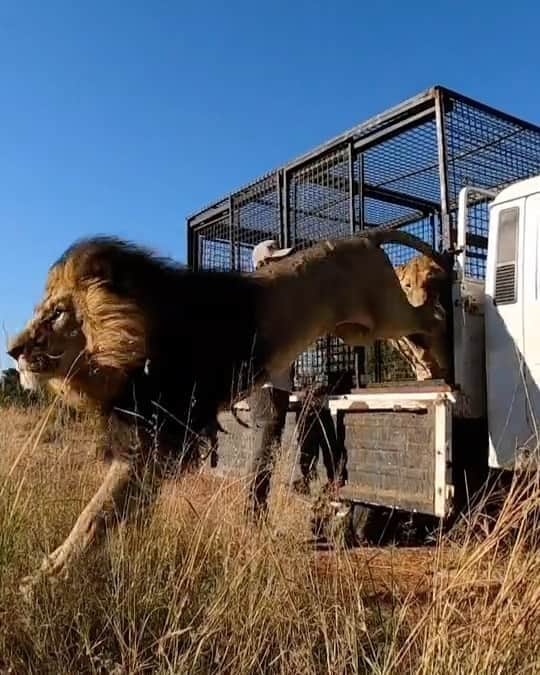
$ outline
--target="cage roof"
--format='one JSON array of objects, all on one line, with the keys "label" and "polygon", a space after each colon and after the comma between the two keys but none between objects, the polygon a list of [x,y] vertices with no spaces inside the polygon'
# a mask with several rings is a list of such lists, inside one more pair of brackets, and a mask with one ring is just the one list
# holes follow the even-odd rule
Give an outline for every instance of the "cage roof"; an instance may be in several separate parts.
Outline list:
[{"label": "cage roof", "polygon": [[[540,127],[440,85],[435,85],[356,125],[228,193],[188,216],[191,227],[209,219],[226,208],[231,197],[250,190],[256,184],[279,172],[286,172],[298,169],[335,148],[347,144],[352,144],[356,151],[368,153],[370,149],[377,149],[379,153],[372,152],[367,179],[380,187],[399,188],[400,195],[411,194],[436,203],[439,196],[435,189],[441,161],[428,124],[434,128],[434,108],[437,97],[441,96],[445,102],[445,113],[451,115],[456,104],[460,111],[448,129],[447,158],[453,162],[454,182],[462,184],[474,183],[485,186],[505,186],[517,178],[530,175],[539,169]],[[507,158],[521,148],[518,171]],[[531,144],[535,148],[533,153],[526,153]],[[394,143],[389,142],[394,131]],[[384,153],[380,148],[384,142]],[[523,141],[524,134],[529,136]]]}]

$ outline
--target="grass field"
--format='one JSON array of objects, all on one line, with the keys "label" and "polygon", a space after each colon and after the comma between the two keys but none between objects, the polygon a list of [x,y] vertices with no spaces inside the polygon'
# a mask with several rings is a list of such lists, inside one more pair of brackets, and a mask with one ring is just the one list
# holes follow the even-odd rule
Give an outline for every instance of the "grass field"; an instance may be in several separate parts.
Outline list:
[{"label": "grass field", "polygon": [[102,469],[93,456],[95,435],[91,420],[71,422],[55,411],[47,421],[45,409],[0,409],[0,673],[239,673],[303,673],[540,673],[540,525],[535,518],[540,502],[540,485],[534,478],[513,487],[496,522],[489,529],[481,512],[473,513],[434,547],[316,551],[309,541],[309,505],[279,488],[272,497],[272,521],[281,531],[256,531],[243,523],[241,514],[245,492],[241,483],[224,483],[208,475],[191,476],[166,484],[158,504],[145,523],[112,533],[104,547],[91,553],[74,568],[67,582],[39,589],[31,605],[24,602],[17,590],[19,579],[38,565],[42,555],[60,543],[99,481]]}]

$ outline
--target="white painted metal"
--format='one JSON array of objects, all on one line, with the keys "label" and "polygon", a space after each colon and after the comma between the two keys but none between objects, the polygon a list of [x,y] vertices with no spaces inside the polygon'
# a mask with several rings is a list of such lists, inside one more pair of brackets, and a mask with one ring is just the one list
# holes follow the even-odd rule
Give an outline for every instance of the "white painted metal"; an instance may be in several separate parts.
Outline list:
[{"label": "white painted metal", "polygon": [[[489,466],[496,468],[514,468],[523,456],[523,451],[534,450],[537,446],[536,420],[535,409],[539,409],[538,387],[540,380],[540,320],[537,288],[538,268],[538,230],[540,223],[540,176],[513,185],[501,192],[491,205],[489,241],[486,280],[486,300],[485,305],[487,404],[489,436]],[[517,299],[515,303],[497,305],[494,301],[500,212],[511,207],[519,208],[518,260],[517,265]]]},{"label": "white painted metal", "polygon": [[459,280],[465,276],[466,264],[466,236],[468,228],[468,211],[469,195],[471,194],[484,196],[493,199],[496,195],[495,191],[477,187],[467,186],[460,190],[458,198],[457,246],[456,265],[456,269]]},{"label": "white painted metal", "polygon": [[484,308],[485,285],[484,281],[466,275],[466,258],[467,254],[466,241],[469,225],[469,195],[492,198],[496,195],[494,191],[467,185],[460,190],[457,226],[457,254],[455,258],[455,278],[452,289],[453,311],[453,339],[455,383],[460,391],[458,406],[454,413],[461,417],[477,418],[484,417],[486,413]]},{"label": "white painted metal", "polygon": [[493,206],[504,203],[527,197],[531,195],[540,193],[540,173],[539,175],[520,181],[515,182],[499,192],[493,202]]},{"label": "white painted metal", "polygon": [[416,407],[425,408],[425,403],[441,400],[445,400],[455,403],[456,401],[455,393],[449,391],[421,392],[401,392],[373,393],[368,390],[364,392],[333,397],[329,397],[329,407],[332,412],[339,410],[346,410],[359,405],[364,405],[368,408],[387,409],[412,408]]},{"label": "white painted metal", "polygon": [[454,493],[452,475],[452,408],[448,401],[437,400],[435,404],[435,449],[436,455],[435,468],[434,515],[442,518],[448,515],[451,509],[451,500]]},{"label": "white painted metal", "polygon": [[523,326],[524,374],[527,426],[530,433],[527,443],[528,450],[538,450],[539,442],[540,402],[540,258],[540,192],[527,197],[525,201],[525,236],[523,282]]}]

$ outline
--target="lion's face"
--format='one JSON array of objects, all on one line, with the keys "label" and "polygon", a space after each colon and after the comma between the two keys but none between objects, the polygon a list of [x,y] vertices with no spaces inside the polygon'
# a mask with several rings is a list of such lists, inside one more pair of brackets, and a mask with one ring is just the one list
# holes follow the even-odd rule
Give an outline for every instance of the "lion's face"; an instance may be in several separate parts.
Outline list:
[{"label": "lion's face", "polygon": [[147,355],[147,310],[138,298],[147,292],[144,280],[148,275],[148,269],[155,275],[161,264],[152,261],[148,253],[112,238],[97,237],[76,242],[49,268],[43,299],[35,309],[33,317],[19,335],[14,338],[8,349],[9,354],[16,360],[25,388],[37,388],[47,385],[69,401],[84,405],[86,400],[98,405],[107,405],[122,387],[132,371],[144,365]]},{"label": "lion's face", "polygon": [[33,317],[21,333],[14,338],[9,347],[8,352],[17,362],[22,386],[28,389],[35,389],[45,384],[51,379],[64,378],[72,373],[85,348],[85,338],[72,301],[70,297],[54,295],[45,299],[36,309]]},{"label": "lion's face", "polygon": [[419,255],[412,258],[406,263],[395,268],[396,273],[410,303],[414,306],[420,306],[428,302],[437,298],[440,294],[443,282],[447,279],[445,271],[435,262],[430,258],[424,255]]}]

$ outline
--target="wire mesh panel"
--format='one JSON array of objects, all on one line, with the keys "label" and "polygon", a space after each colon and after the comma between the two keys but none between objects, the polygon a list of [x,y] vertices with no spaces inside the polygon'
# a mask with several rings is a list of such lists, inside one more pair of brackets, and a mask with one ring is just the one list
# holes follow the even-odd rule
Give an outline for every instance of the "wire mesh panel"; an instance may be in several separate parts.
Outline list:
[{"label": "wire mesh panel", "polygon": [[295,361],[293,383],[295,390],[307,390],[312,388],[323,387],[330,393],[344,393],[356,386],[354,364],[354,350],[344,345],[340,339],[329,335],[321,337]]},{"label": "wire mesh panel", "polygon": [[418,200],[438,204],[440,200],[440,186],[437,136],[435,118],[432,117],[366,150],[364,154],[364,177],[367,184],[413,197]]},{"label": "wire mesh panel", "polygon": [[[477,202],[468,208],[468,232],[475,237],[476,243],[470,243],[469,237],[466,246],[466,252],[465,275],[480,279],[485,279],[486,273],[487,242],[489,223],[489,207],[487,201]],[[483,238],[485,243],[481,243]]]},{"label": "wire mesh panel", "polygon": [[540,131],[524,126],[517,121],[449,96],[445,118],[447,145],[449,194],[455,206],[459,191],[465,185],[500,189],[512,182],[537,174],[540,170]]},{"label": "wire mesh panel", "polygon": [[262,241],[274,238],[281,245],[281,229],[279,179],[278,174],[271,174],[258,181],[247,188],[234,194],[231,198],[232,222],[232,228],[234,244],[234,269],[242,271],[251,271],[253,268],[251,255],[253,247]]},{"label": "wire mesh panel", "polygon": [[[461,187],[470,186],[499,190],[512,182],[538,174],[540,170],[540,130],[534,127],[461,98],[447,95],[445,99],[445,121],[449,200],[455,225],[457,218],[457,203]],[[478,278],[484,278],[488,230],[488,205],[473,194],[468,207],[468,230],[474,243],[468,243],[466,274]]]},{"label": "wire mesh panel", "polygon": [[[379,198],[369,197],[365,197],[363,201],[364,217],[364,227],[368,228],[383,227],[399,227],[401,223],[406,223],[417,220],[422,217],[422,212],[402,205],[387,202]],[[368,189],[368,194],[373,191]],[[356,207],[354,213],[358,213]]]},{"label": "wire mesh panel", "polygon": [[[402,133],[370,148],[355,159],[354,171],[361,188],[355,199],[355,218],[358,229],[380,227],[404,230],[422,239],[435,248],[438,246],[440,227],[440,181],[438,165],[438,149],[435,119],[433,117]],[[368,384],[415,379],[415,374],[403,356],[386,342],[380,341],[365,348],[365,376]],[[419,253],[412,248],[396,243],[382,245],[394,266],[403,264]]]},{"label": "wire mesh panel", "polygon": [[[351,183],[350,152],[348,147],[341,147],[310,162],[291,172],[288,178],[289,231],[290,243],[301,249],[327,238],[335,238],[348,235],[351,231],[351,194],[354,188]],[[307,349],[294,363],[294,389],[305,389],[315,386],[323,386],[334,393],[351,389],[355,370],[355,350],[333,336],[323,336]]]},{"label": "wire mesh panel", "polygon": [[254,245],[237,242],[236,245],[236,251],[235,260],[237,269],[244,271],[253,271],[254,269],[252,255],[253,257],[253,251]]},{"label": "wire mesh panel", "polygon": [[349,175],[349,148],[339,148],[290,173],[288,183],[289,227],[290,242],[299,247],[307,246],[325,238],[343,236],[351,232],[350,211],[350,197],[352,188]]},{"label": "wire mesh panel", "polygon": [[[424,218],[416,222],[411,223],[400,228],[400,231],[405,231],[423,240],[431,246],[435,248],[436,234],[438,230],[439,217],[434,215],[433,216]],[[412,248],[399,243],[382,244],[382,247],[388,255],[393,265],[396,266],[407,263],[413,257],[419,255],[419,252]]]},{"label": "wire mesh panel", "polygon": [[232,253],[230,237],[229,215],[228,213],[201,228],[197,232],[197,248],[198,256],[197,265],[199,269],[204,269],[220,271],[226,271],[231,269],[232,265]]}]

